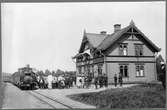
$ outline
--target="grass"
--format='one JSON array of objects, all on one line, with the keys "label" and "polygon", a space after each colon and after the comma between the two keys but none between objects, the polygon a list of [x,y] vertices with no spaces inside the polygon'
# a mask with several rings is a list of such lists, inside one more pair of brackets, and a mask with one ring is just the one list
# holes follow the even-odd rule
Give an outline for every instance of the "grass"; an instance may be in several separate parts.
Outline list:
[{"label": "grass", "polygon": [[140,84],[142,85],[137,85],[132,87],[126,88],[109,89],[104,91],[91,93],[77,94],[67,96],[71,98],[71,99],[79,101],[84,103],[93,105],[97,107],[98,108],[164,108],[165,106],[165,89],[159,84]]},{"label": "grass", "polygon": [[0,108],[2,108],[2,105],[4,100],[4,96],[5,88],[6,84],[3,82],[1,82],[1,86],[0,97]]}]

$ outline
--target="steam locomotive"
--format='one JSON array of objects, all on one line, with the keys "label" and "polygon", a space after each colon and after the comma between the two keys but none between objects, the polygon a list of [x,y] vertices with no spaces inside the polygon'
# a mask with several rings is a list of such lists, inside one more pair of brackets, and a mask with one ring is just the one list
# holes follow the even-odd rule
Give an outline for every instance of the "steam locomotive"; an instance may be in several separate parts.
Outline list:
[{"label": "steam locomotive", "polygon": [[21,89],[32,89],[30,90],[38,88],[37,76],[36,75],[32,70],[31,68],[27,67],[23,68],[22,68],[18,71],[13,74],[12,73],[11,81],[12,83]]}]

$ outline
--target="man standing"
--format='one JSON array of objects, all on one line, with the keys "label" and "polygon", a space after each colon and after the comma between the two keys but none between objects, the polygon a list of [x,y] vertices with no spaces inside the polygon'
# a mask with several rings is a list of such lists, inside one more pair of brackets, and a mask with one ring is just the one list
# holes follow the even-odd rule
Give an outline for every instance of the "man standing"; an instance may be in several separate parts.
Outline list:
[{"label": "man standing", "polygon": [[108,86],[108,78],[106,74],[104,74],[104,84],[107,89]]},{"label": "man standing", "polygon": [[119,83],[122,88],[122,84],[123,82],[121,72],[119,75]]},{"label": "man standing", "polygon": [[98,83],[98,77],[95,77],[94,82],[96,90],[97,89]]},{"label": "man standing", "polygon": [[117,85],[117,74],[115,74],[114,77],[114,84],[116,88]]},{"label": "man standing", "polygon": [[102,88],[104,83],[103,76],[101,75],[99,75],[99,82],[100,88]]}]

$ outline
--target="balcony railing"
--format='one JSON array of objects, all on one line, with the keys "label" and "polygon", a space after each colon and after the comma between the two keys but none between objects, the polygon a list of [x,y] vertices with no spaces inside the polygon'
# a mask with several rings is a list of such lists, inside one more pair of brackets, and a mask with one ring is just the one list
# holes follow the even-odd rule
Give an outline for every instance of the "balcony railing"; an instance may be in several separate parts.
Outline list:
[{"label": "balcony railing", "polygon": [[83,61],[83,60],[78,61],[75,63],[79,66],[80,65],[84,65],[89,64],[87,65],[91,64],[100,63],[104,62],[104,57],[99,57],[101,58],[96,58],[88,59]]}]

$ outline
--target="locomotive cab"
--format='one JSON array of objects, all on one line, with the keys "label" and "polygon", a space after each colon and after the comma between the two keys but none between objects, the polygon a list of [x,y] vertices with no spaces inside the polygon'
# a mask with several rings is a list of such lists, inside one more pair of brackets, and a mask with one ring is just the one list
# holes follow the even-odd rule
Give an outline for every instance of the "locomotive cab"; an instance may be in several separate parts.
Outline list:
[{"label": "locomotive cab", "polygon": [[21,81],[20,88],[25,89],[32,89],[36,88],[37,85],[35,75],[34,77],[35,74],[31,72],[25,72],[22,78],[21,77]]},{"label": "locomotive cab", "polygon": [[13,74],[11,80],[12,78],[12,83],[21,89],[34,89],[38,88],[38,84],[37,80],[36,76],[37,77],[36,75],[32,70],[28,64],[26,67],[20,68],[19,67],[18,71]]}]

